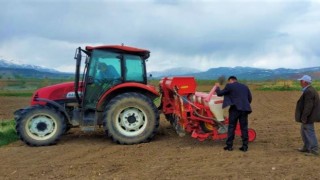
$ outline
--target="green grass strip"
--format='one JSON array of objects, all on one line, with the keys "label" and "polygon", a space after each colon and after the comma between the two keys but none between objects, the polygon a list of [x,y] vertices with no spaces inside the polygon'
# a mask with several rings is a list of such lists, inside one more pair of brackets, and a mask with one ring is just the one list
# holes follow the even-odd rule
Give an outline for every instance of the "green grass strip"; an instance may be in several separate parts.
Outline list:
[{"label": "green grass strip", "polygon": [[15,121],[13,120],[0,120],[0,147],[11,143],[18,140],[19,139],[16,132],[15,127]]},{"label": "green grass strip", "polygon": [[260,88],[256,88],[256,90],[265,91],[300,91],[301,89],[302,88],[294,87],[288,87],[290,88],[286,87],[258,87]]},{"label": "green grass strip", "polygon": [[0,96],[4,96],[17,97],[31,97],[33,93],[25,92],[20,92],[22,93],[18,92],[0,92]]}]

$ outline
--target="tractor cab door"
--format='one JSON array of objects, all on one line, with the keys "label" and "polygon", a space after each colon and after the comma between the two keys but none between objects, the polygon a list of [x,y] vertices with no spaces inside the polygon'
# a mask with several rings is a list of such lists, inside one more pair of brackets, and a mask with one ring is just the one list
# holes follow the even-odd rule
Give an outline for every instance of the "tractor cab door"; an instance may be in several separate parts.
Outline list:
[{"label": "tractor cab door", "polygon": [[93,50],[88,66],[88,68],[86,76],[85,85],[84,97],[82,106],[86,109],[95,109],[97,103],[99,99],[102,94],[113,86],[122,82],[121,73],[121,59],[118,53],[108,52],[110,51],[97,50]]}]

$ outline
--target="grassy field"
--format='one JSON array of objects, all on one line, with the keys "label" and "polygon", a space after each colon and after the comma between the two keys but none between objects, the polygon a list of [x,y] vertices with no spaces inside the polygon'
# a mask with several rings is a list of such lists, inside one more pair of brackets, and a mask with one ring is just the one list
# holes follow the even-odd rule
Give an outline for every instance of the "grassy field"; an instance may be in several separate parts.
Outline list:
[{"label": "grassy field", "polygon": [[[67,80],[59,79],[61,80],[53,79],[25,79],[11,80],[5,79],[7,80],[0,79],[0,96],[31,96],[34,91],[39,88],[59,83],[69,81],[74,81],[69,79]],[[301,89],[299,81],[293,80],[279,80],[257,81],[253,81],[241,80],[239,81],[247,85],[254,90],[259,90],[268,91],[268,90],[275,91],[286,91],[299,90]],[[214,80],[196,80],[197,86],[198,84],[197,91],[208,91],[207,89],[203,89],[203,87],[208,88],[206,87],[211,87],[218,81]],[[147,81],[158,88],[160,79],[155,79]],[[316,89],[320,90],[320,81],[317,80],[312,83]]]},{"label": "grassy field", "polygon": [[[33,92],[38,88],[58,83],[63,82],[62,80],[51,80],[47,79],[45,80],[30,80],[30,82],[26,80],[24,81],[21,80],[17,81],[0,80],[0,96],[21,97],[31,97]],[[264,91],[300,91],[301,89],[300,85],[298,81],[286,80],[276,80],[272,81],[239,81],[246,84],[253,90]],[[6,120],[0,119],[0,146],[5,145],[17,140],[18,138],[16,134],[14,120]],[[210,91],[215,82],[216,81],[210,80],[197,80],[197,91],[201,91],[206,92]],[[313,87],[320,91],[320,81],[313,81]],[[158,87],[159,83],[159,80],[152,80],[148,83]],[[160,99],[156,99],[154,103],[159,104]]]}]

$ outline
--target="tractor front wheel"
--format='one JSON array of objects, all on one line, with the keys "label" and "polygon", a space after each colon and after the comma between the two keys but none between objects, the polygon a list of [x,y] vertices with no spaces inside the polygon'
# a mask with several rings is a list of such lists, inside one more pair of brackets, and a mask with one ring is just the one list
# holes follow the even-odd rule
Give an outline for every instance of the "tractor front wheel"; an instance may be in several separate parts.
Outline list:
[{"label": "tractor front wheel", "polygon": [[66,124],[64,118],[61,113],[54,109],[46,106],[32,106],[22,111],[16,118],[16,130],[18,135],[22,141],[31,146],[43,146],[55,144],[60,137],[66,130]]},{"label": "tractor front wheel", "polygon": [[151,140],[156,133],[158,129],[159,125],[159,115],[158,111],[156,107],[153,103],[151,99],[141,94],[132,92],[118,95],[111,100],[106,107],[104,119],[104,124],[105,130],[108,136],[112,138],[114,142],[121,144],[134,144],[138,143],[147,142]]}]

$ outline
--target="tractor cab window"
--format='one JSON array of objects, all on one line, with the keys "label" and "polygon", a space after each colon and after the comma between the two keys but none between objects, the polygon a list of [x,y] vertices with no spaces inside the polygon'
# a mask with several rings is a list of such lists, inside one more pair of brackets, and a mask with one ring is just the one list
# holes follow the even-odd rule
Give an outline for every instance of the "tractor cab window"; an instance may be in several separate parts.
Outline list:
[{"label": "tractor cab window", "polygon": [[121,65],[119,57],[118,59],[119,54],[110,52],[106,52],[101,50],[95,50],[92,55],[89,70],[89,76],[91,76],[96,81],[98,81],[104,79],[112,80],[113,79],[119,79],[121,76]]},{"label": "tractor cab window", "polygon": [[101,50],[94,50],[90,59],[88,72],[86,84],[86,89],[85,93],[84,104],[87,108],[95,108],[97,103],[99,99],[102,94],[113,86],[121,82],[122,81],[121,74],[121,60],[117,57],[120,57],[118,53],[109,52]]},{"label": "tractor cab window", "polygon": [[140,56],[129,55],[125,55],[124,57],[125,61],[125,68],[126,66],[125,77],[126,81],[132,81],[139,82],[143,82],[145,78],[144,79],[145,73],[144,62],[141,58]]}]

